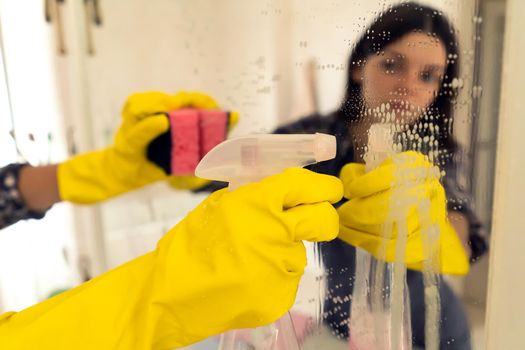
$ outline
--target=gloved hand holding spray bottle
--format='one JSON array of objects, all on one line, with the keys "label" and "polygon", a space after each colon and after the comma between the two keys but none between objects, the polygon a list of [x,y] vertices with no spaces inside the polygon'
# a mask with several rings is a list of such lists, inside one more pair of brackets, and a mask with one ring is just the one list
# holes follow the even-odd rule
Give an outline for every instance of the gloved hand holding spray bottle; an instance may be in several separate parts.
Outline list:
[{"label": "gloved hand holding spray bottle", "polygon": [[[230,191],[242,185],[257,181],[291,167],[302,167],[334,158],[336,154],[336,138],[331,135],[316,133],[318,134],[258,135],[252,135],[228,140],[213,148],[200,162],[195,171],[196,176],[207,179],[228,182]],[[249,342],[252,349],[261,350],[299,350],[299,343],[296,337],[290,314],[288,313],[273,324],[251,330]],[[221,335],[219,350],[239,350],[245,348],[245,343],[240,337],[236,330]]]}]

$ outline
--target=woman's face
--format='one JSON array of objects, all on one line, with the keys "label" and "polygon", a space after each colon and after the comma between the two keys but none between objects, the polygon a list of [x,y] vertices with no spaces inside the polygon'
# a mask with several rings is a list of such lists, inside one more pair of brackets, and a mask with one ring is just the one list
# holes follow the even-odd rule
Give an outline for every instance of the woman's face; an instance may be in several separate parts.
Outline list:
[{"label": "woman's face", "polygon": [[[384,55],[370,55],[362,68],[355,70],[353,77],[355,81],[361,84],[364,101],[367,108],[375,111],[382,115],[389,111],[395,111],[395,122],[413,124],[433,101],[439,90],[446,67],[446,49],[440,40],[423,33],[410,33],[387,46],[384,51]],[[378,115],[376,112],[371,115]]]}]

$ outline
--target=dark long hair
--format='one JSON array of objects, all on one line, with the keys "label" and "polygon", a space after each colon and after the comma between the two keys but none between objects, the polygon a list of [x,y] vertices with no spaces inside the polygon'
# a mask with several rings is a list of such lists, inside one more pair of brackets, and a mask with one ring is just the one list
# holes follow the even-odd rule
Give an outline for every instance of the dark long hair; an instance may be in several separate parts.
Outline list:
[{"label": "dark long hair", "polygon": [[[453,154],[457,148],[452,136],[453,111],[457,96],[457,90],[453,81],[459,75],[459,50],[454,28],[441,11],[412,2],[406,2],[390,7],[381,13],[366,30],[353,49],[348,62],[347,86],[344,100],[338,112],[340,116],[350,123],[359,121],[363,107],[364,109],[361,87],[352,77],[353,69],[362,65],[370,55],[381,55],[387,46],[408,34],[416,32],[425,33],[440,40],[446,48],[447,59],[445,73],[439,90],[434,100],[422,117],[428,123],[439,127],[439,132],[436,136],[440,150]],[[419,130],[420,136],[428,136],[429,129]],[[433,115],[432,119],[427,115]]]}]

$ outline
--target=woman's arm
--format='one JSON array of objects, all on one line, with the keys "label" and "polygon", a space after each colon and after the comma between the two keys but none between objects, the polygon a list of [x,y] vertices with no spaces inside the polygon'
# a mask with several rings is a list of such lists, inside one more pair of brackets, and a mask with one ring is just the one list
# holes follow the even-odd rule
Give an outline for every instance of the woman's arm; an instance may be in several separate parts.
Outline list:
[{"label": "woman's arm", "polygon": [[[21,220],[42,218],[49,207],[57,201],[58,195],[51,194],[56,190],[56,177],[54,173],[53,167],[43,167],[33,168],[25,164],[14,163],[0,168],[0,229],[11,225]],[[22,181],[22,173],[24,173]]]},{"label": "woman's arm", "polygon": [[54,204],[61,201],[59,194],[57,182],[57,165],[48,165],[35,167],[29,166],[25,166],[20,170],[18,187],[22,198],[29,209],[38,212],[43,212],[50,208]]}]

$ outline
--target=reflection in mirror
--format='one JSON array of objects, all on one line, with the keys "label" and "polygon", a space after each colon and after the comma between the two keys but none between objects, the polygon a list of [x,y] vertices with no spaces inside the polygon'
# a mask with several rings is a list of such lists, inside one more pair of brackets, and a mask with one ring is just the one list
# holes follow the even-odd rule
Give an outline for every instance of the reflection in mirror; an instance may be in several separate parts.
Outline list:
[{"label": "reflection in mirror", "polygon": [[[320,274],[323,280],[322,302],[321,327],[316,329],[316,316],[303,311],[304,306],[299,301],[291,314],[303,348],[323,346],[357,349],[388,348],[470,349],[473,343],[467,315],[460,296],[449,284],[446,275],[466,275],[469,261],[476,262],[486,251],[486,243],[473,207],[472,196],[460,182],[460,173],[467,164],[462,164],[461,156],[465,151],[458,140],[462,135],[453,128],[456,116],[473,103],[462,91],[472,78],[472,71],[461,72],[460,65],[463,59],[469,62],[469,51],[461,48],[458,37],[459,33],[441,9],[408,2],[387,6],[378,14],[374,12],[352,45],[346,67],[346,88],[343,101],[335,111],[322,114],[313,110],[310,115],[275,129],[275,133],[300,133],[323,132],[338,136],[338,153],[336,159],[311,166],[312,171],[341,176],[349,195],[339,208],[341,227],[339,239],[319,246],[323,270]],[[373,152],[371,140],[375,137],[371,132],[377,124],[387,125],[391,140],[384,140],[391,155],[399,152],[389,170],[345,167],[349,162],[367,163],[367,155]],[[363,265],[360,256],[365,250],[382,259],[396,261],[395,256],[406,256],[407,272],[393,265],[382,265],[373,259]],[[394,180],[395,188],[358,179],[364,171],[370,171],[369,181],[383,177]],[[414,182],[410,168],[415,166],[430,167],[426,177]],[[315,68],[322,71],[336,66],[320,63]],[[417,203],[406,202],[408,193],[416,194]],[[299,42],[301,48],[308,47],[308,39]],[[237,334],[240,343],[250,337]],[[355,292],[357,286],[364,295],[364,300]],[[397,242],[402,239],[406,241],[406,249]],[[354,305],[363,302],[369,304],[366,308]],[[384,146],[377,146],[380,153],[386,151]],[[431,261],[424,264],[421,254]],[[290,348],[278,342],[277,348]],[[412,157],[427,156],[418,161]],[[311,106],[317,105],[314,97]]]},{"label": "reflection in mirror", "polygon": [[[65,116],[71,149],[85,150],[110,146],[121,122],[118,117],[127,96],[136,91],[159,90],[171,93],[182,90],[204,91],[215,98],[223,110],[239,111],[238,125],[228,124],[228,137],[267,133],[286,134],[328,133],[337,137],[336,158],[307,166],[312,171],[341,178],[346,196],[335,206],[340,219],[339,237],[331,242],[305,243],[308,262],[290,313],[266,328],[238,330],[209,338],[188,348],[200,350],[288,349],[482,349],[488,227],[490,223],[493,168],[496,122],[480,99],[481,82],[497,86],[497,78],[484,74],[492,68],[479,62],[480,25],[496,28],[501,22],[480,19],[478,1],[427,0],[423,1],[285,1],[248,2],[240,0],[212,1],[131,0],[102,2],[104,22],[101,28],[88,28],[90,45],[94,45],[94,55],[79,60],[83,74],[75,77],[71,94],[84,102],[75,116]],[[173,190],[177,183],[154,185],[100,204],[97,213],[99,233],[89,230],[98,252],[88,258],[102,270],[112,268],[155,248],[157,241],[211,192],[226,186],[222,183],[198,182],[191,191]],[[80,45],[70,45],[73,59],[76,46],[82,48],[85,33],[81,18],[73,24],[64,21]],[[58,64],[55,73],[64,80],[72,72]],[[500,92],[490,88],[487,99],[495,103]],[[501,42],[494,31],[489,35],[491,46]],[[71,111],[70,101],[59,101],[60,109]],[[492,2],[484,1],[482,8],[499,8]],[[58,90],[70,92],[62,80]]]}]

